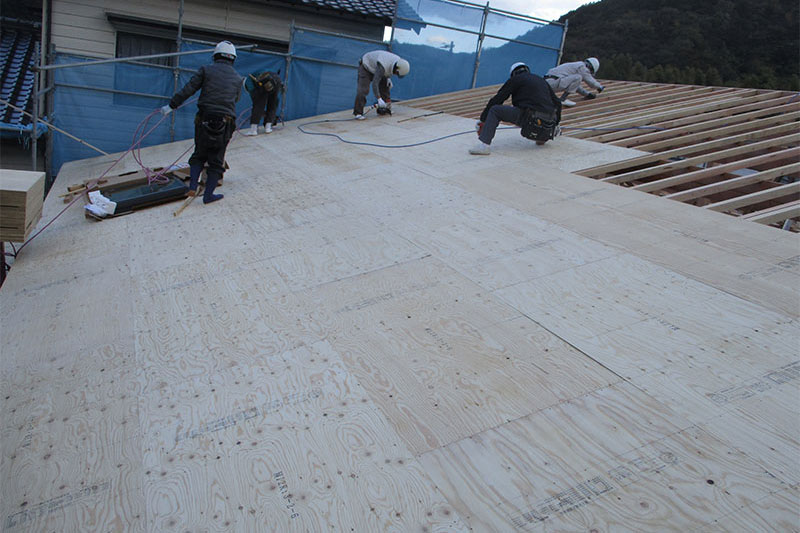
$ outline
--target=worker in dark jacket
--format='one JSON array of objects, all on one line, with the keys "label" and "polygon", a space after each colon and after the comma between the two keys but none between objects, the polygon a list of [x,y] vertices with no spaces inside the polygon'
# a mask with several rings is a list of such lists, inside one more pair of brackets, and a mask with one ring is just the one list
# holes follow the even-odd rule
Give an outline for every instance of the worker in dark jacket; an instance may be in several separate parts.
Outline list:
[{"label": "worker in dark jacket", "polygon": [[[259,133],[271,133],[276,120],[280,92],[284,86],[278,74],[270,71],[250,73],[245,79],[245,89],[249,94],[253,103],[249,129],[242,131],[242,135],[253,136]],[[263,116],[265,125],[258,126]]]},{"label": "worker in dark jacket", "polygon": [[225,151],[236,126],[235,121],[236,116],[235,105],[240,96],[243,79],[234,69],[233,64],[236,58],[236,50],[233,44],[227,41],[222,41],[215,47],[212,64],[203,66],[199,70],[180,91],[173,96],[169,103],[161,108],[161,112],[166,115],[178,107],[197,91],[201,91],[198,101],[198,112],[195,118],[195,150],[189,159],[190,169],[190,195],[196,194],[200,175],[205,164],[208,163],[208,168],[203,200],[206,204],[223,198],[223,194],[214,194],[214,190],[224,175]]},{"label": "worker in dark jacket", "polygon": [[[538,112],[547,117],[556,125],[560,120],[561,114],[561,103],[545,80],[541,77],[531,73],[526,64],[519,62],[511,66],[509,79],[489,101],[481,114],[480,119],[476,126],[478,133],[479,143],[468,152],[474,155],[490,155],[490,145],[500,122],[509,122],[521,127],[526,111]],[[512,106],[501,105],[511,96]],[[546,139],[537,138],[536,143],[540,145],[545,143]]]}]

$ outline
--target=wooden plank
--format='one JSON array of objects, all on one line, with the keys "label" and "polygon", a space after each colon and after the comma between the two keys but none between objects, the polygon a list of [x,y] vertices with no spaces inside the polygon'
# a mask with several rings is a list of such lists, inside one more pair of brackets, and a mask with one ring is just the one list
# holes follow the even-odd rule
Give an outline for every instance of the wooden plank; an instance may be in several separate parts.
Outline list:
[{"label": "wooden plank", "polygon": [[666,195],[665,198],[681,201],[689,200],[729,190],[734,190],[738,188],[756,183],[772,180],[785,175],[790,176],[800,172],[800,163],[794,163],[763,171],[750,175],[729,179],[724,181]]},{"label": "wooden plank", "polygon": [[[719,147],[760,138],[762,135],[751,132],[722,139],[713,140],[688,147],[679,148],[655,154],[637,157],[638,158],[598,166],[581,170],[579,174],[589,177],[593,177],[637,166],[644,165],[658,161],[662,161],[674,157],[689,155],[693,153],[714,149]],[[792,131],[784,126],[779,126],[777,132]]]},{"label": "wooden plank", "polygon": [[[690,116],[666,121],[655,121],[650,124],[665,129],[651,133],[640,134],[632,131],[611,133],[592,138],[593,141],[632,147],[638,145],[671,137],[682,131],[690,133],[710,125],[729,124],[731,120],[738,120],[744,116],[759,117],[772,113],[774,109],[782,112],[795,109],[795,106],[791,104],[791,96],[773,96],[769,99],[760,99],[752,103],[741,105],[735,105],[718,110],[705,112]],[[636,137],[626,141],[630,137]]]},{"label": "wooden plank", "polygon": [[[637,126],[644,123],[675,119],[694,115],[705,112],[717,110],[741,103],[739,98],[730,98],[730,95],[723,94],[705,98],[710,101],[698,106],[689,106],[678,104],[665,104],[662,109],[657,108],[649,112],[635,114],[631,116],[623,115],[620,120],[610,122],[604,121],[606,126],[619,128]],[[767,96],[753,96],[753,98],[767,98]]]},{"label": "wooden plank", "polygon": [[793,202],[774,208],[767,209],[753,213],[744,216],[745,219],[762,224],[770,224],[800,217],[800,201]]},{"label": "wooden plank", "polygon": [[712,152],[697,156],[669,162],[643,169],[624,173],[600,179],[600,181],[611,183],[622,183],[656,175],[662,173],[686,168],[727,158],[734,157],[764,149],[795,144],[800,140],[800,133],[783,134],[797,129],[793,124],[787,124],[748,134],[739,135],[719,140],[670,151],[659,154],[665,160],[673,155],[694,153],[711,147],[712,143],[720,143],[716,146],[725,146],[735,143],[742,142],[748,138],[757,139],[777,135],[782,136]]},{"label": "wooden plank", "polygon": [[[647,192],[652,192],[662,190],[667,188],[729,173],[734,170],[765,165],[788,159],[793,159],[800,155],[800,148],[790,148],[738,160],[733,162],[716,165],[710,167],[633,186],[632,189]],[[718,155],[722,152],[717,152],[706,159],[706,163],[721,159]],[[755,152],[760,149],[759,143],[754,143],[751,147],[755,147]],[[735,153],[735,155],[744,155],[748,153],[742,150]],[[793,144],[792,139],[778,144]],[[795,138],[800,141],[800,134]]]},{"label": "wooden plank", "polygon": [[[676,131],[676,138],[649,143],[625,143],[620,145],[631,147],[646,151],[657,152],[675,147],[714,139],[727,136],[732,133],[754,130],[795,121],[800,117],[800,111],[796,111],[754,120],[752,116],[745,119],[738,117],[731,117],[727,119],[729,124],[724,127],[690,133],[682,135],[686,130],[682,132]],[[741,122],[747,122],[743,126]],[[703,128],[696,128],[695,131]]]},{"label": "wooden plank", "polygon": [[786,196],[800,194],[800,182],[796,182],[770,188],[738,197],[710,204],[704,207],[710,210],[723,212],[738,208],[756,204],[761,202]]}]

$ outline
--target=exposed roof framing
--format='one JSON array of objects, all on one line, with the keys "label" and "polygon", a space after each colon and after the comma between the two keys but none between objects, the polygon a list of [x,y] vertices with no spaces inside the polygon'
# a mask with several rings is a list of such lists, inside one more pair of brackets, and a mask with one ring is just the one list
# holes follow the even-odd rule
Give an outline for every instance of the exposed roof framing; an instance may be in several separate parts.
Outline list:
[{"label": "exposed roof framing", "polygon": [[[608,81],[603,96],[594,100],[580,100],[576,106],[564,110],[562,124],[564,135],[649,152],[648,155],[582,170],[578,174],[759,222],[783,227],[786,217],[797,220],[799,193],[797,186],[785,186],[800,181],[800,94],[785,91]],[[498,86],[492,86],[414,100],[409,105],[445,112],[476,119]]]}]

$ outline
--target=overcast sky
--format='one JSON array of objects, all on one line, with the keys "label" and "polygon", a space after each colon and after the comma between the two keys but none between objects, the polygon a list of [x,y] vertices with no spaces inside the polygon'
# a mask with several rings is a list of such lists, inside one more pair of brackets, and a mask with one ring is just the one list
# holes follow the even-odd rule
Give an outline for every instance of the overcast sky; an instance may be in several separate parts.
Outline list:
[{"label": "overcast sky", "polygon": [[[556,20],[562,15],[584,4],[589,3],[587,0],[488,0],[491,7],[513,12],[524,14],[547,20]],[[485,3],[479,0],[470,0],[475,3]]]}]

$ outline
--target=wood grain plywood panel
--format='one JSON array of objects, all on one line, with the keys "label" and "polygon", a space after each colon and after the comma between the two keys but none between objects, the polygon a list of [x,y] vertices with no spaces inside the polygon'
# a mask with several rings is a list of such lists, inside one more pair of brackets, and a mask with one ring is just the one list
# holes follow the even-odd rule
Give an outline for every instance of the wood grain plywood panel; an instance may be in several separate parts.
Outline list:
[{"label": "wood grain plywood panel", "polygon": [[[224,202],[196,206],[173,218],[174,205],[90,225],[77,205],[23,252],[3,291],[4,341],[0,372],[3,448],[0,459],[5,519],[24,502],[5,495],[22,486],[31,509],[55,509],[35,528],[165,530],[320,530],[392,531],[537,530],[536,513],[548,513],[540,528],[556,530],[659,530],[665,524],[686,530],[757,507],[783,521],[778,495],[795,476],[792,387],[754,403],[717,405],[713,399],[751,393],[750,381],[796,361],[797,326],[786,313],[770,311],[766,301],[784,275],[795,275],[796,240],[727,224],[729,218],[647,196],[567,174],[564,165],[583,159],[615,160],[625,149],[603,158],[601,145],[569,139],[535,151],[510,129],[504,152],[480,160],[466,154],[467,136],[408,150],[355,147],[285,128],[269,136],[241,139],[231,147]],[[452,132],[468,122],[439,115],[400,123],[402,110],[389,121],[341,124],[342,133],[394,143]],[[714,282],[714,259],[725,259],[729,277],[776,267],[776,281],[738,298],[733,277]],[[66,166],[59,178],[75,184],[108,163],[106,157]],[[186,142],[145,149],[145,160],[174,159]],[[109,481],[108,489],[80,496],[81,482],[101,484]],[[96,294],[119,294],[126,305],[91,298]],[[55,499],[78,499],[68,514]],[[48,200],[45,217],[64,206]],[[643,248],[658,264],[637,258]]]},{"label": "wood grain plywood panel", "polygon": [[[684,420],[632,386],[622,385],[594,393],[423,455],[421,460],[445,495],[474,527],[503,531],[562,531],[566,530],[637,531],[691,528],[729,513],[787,487],[745,456]],[[561,450],[556,456],[547,450]]]},{"label": "wood grain plywood panel", "polygon": [[797,423],[800,418],[800,363],[777,364],[773,361],[770,369],[746,368],[729,360],[724,366],[709,360],[701,364],[677,365],[636,379],[632,382],[668,407],[685,416],[722,440],[742,451],[780,479],[795,483],[799,476],[797,457],[800,430]]},{"label": "wood grain plywood panel", "polygon": [[426,254],[413,244],[391,232],[380,232],[354,240],[349,240],[320,247],[314,250],[282,255],[269,261],[291,290],[299,290],[357,275],[361,273],[386,267],[396,264],[421,258]]},{"label": "wood grain plywood panel", "polygon": [[601,260],[496,291],[497,295],[527,316],[568,340],[594,337],[662,314],[671,309],[681,309],[687,296],[685,286],[690,280],[658,266],[626,254]]},{"label": "wood grain plywood panel", "polygon": [[[608,384],[619,379],[529,320],[515,319],[514,326],[503,323],[483,329],[478,328],[464,316],[451,316],[447,309],[439,309],[439,319],[421,322],[417,318],[398,317],[394,320],[384,316],[378,324],[366,321],[358,325],[359,332],[333,342],[341,349],[345,361],[387,416],[401,431],[403,437],[415,453],[420,453],[520,417]],[[575,380],[568,384],[555,380],[555,376],[568,374]]]},{"label": "wood grain plywood panel", "polygon": [[738,512],[731,513],[715,520],[700,531],[704,533],[720,533],[740,530],[744,530],[756,533],[766,533],[774,531],[796,531],[800,522],[798,511],[800,507],[800,488],[796,485],[766,497],[744,508]]},{"label": "wood grain plywood panel", "polygon": [[[757,397],[744,400],[729,411],[705,423],[701,427],[718,438],[729,443],[763,465],[767,470],[780,479],[796,484],[800,478],[800,466],[798,450],[800,441],[800,384],[795,383],[789,386],[770,389]],[[800,373],[800,365],[795,365],[794,373]]]},{"label": "wood grain plywood panel", "polygon": [[[389,528],[443,530],[466,530],[382,416],[327,342],[322,342],[266,359],[263,371],[225,372],[204,388],[184,389],[162,405],[173,413],[157,425],[176,430],[162,437],[153,433],[147,461],[168,473],[162,477],[156,476],[148,487],[153,522],[168,529],[184,527],[190,516],[194,524],[220,529],[273,522],[280,531],[315,530],[331,524],[365,530]],[[180,508],[188,490],[206,514]],[[199,488],[190,487],[185,473],[193,472],[200,482]],[[339,505],[346,494],[348,506]]]}]

